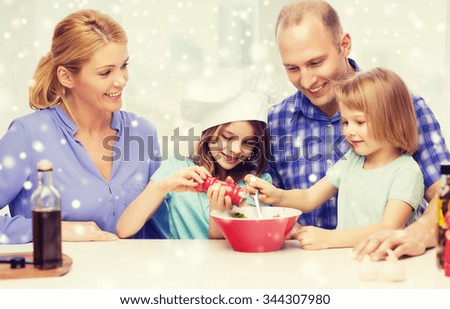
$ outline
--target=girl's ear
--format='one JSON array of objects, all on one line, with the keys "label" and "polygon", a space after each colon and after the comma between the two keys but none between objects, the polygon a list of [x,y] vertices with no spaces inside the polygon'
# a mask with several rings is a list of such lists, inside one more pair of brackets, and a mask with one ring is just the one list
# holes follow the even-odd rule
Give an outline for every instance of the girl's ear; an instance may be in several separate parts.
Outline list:
[{"label": "girl's ear", "polygon": [[69,88],[73,88],[74,86],[74,77],[72,73],[64,67],[63,66],[59,66],[57,69],[57,76],[59,81],[64,87]]}]

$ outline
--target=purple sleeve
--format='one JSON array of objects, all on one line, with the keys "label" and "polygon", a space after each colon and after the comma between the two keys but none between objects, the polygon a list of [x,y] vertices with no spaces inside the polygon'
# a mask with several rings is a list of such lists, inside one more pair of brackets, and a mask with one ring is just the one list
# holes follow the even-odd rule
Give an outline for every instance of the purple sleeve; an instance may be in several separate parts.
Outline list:
[{"label": "purple sleeve", "polygon": [[[24,190],[24,185],[29,178],[31,169],[30,165],[32,153],[31,149],[32,145],[29,140],[25,129],[20,121],[14,121],[9,127],[7,132],[0,140],[0,208],[1,210],[19,196],[21,191]],[[32,241],[31,219],[25,218],[25,214],[22,214],[14,209],[10,209],[11,214],[15,215],[12,217],[8,215],[0,216],[0,244],[5,243],[24,243]]]},{"label": "purple sleeve", "polygon": [[151,151],[150,158],[150,166],[148,178],[150,180],[155,171],[160,167],[162,159],[164,159],[163,156],[168,154],[162,154],[160,148],[160,144],[159,146],[157,131],[153,124],[150,123],[151,128],[150,129],[150,136],[152,136],[152,148],[148,150]]}]

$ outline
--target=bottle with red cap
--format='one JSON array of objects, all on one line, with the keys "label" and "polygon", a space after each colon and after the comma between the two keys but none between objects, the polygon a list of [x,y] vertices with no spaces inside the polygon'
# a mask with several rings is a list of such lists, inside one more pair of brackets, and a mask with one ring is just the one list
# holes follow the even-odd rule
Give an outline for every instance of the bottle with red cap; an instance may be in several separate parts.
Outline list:
[{"label": "bottle with red cap", "polygon": [[437,258],[437,265],[439,269],[443,269],[446,276],[450,277],[450,228],[450,211],[449,207],[450,197],[450,164],[442,164],[441,167],[442,180],[442,184],[441,188],[439,192],[438,205],[438,220],[437,225],[438,231],[437,248],[436,246]]},{"label": "bottle with red cap", "polygon": [[249,195],[245,188],[239,187],[238,185],[219,180],[215,177],[209,176],[204,181],[202,184],[198,184],[195,188],[198,192],[206,192],[210,186],[218,183],[227,188],[225,195],[230,197],[233,204],[239,207],[243,202]]}]

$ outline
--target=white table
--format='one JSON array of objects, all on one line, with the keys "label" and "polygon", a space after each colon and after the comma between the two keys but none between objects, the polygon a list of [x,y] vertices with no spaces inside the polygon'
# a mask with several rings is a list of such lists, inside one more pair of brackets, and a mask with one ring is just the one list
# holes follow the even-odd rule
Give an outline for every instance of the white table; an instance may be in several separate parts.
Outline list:
[{"label": "white table", "polygon": [[[63,277],[0,280],[0,288],[89,288],[174,288],[208,288],[212,289],[233,288],[295,289],[300,288],[326,289],[335,288],[450,288],[450,279],[436,269],[435,251],[431,250],[418,257],[404,259],[400,261],[405,270],[406,280],[398,283],[386,282],[380,280],[368,282],[359,280],[358,269],[361,264],[351,258],[351,249],[337,249],[310,251],[300,249],[297,241],[289,240],[280,251],[268,253],[242,253],[233,251],[225,240],[121,240],[112,242],[97,242],[63,243],[63,252],[73,259],[72,269]],[[0,253],[21,252],[32,252],[32,244],[25,245],[0,245]],[[382,267],[384,262],[378,262],[377,266]]]}]

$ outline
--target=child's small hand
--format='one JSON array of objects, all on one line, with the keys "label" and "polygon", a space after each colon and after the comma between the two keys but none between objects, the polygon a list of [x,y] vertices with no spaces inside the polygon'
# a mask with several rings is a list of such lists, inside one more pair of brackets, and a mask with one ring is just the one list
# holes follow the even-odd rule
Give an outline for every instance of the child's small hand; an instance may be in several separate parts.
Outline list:
[{"label": "child's small hand", "polygon": [[326,249],[330,247],[327,242],[329,238],[329,234],[330,230],[328,230],[312,226],[301,226],[297,229],[295,237],[300,243],[303,249],[310,250]]},{"label": "child's small hand", "polygon": [[196,192],[195,188],[199,183],[203,183],[207,176],[211,176],[209,172],[203,167],[199,166],[192,166],[185,168],[181,169],[166,177],[158,181],[157,184],[162,192],[183,192],[187,191]]},{"label": "child's small hand", "polygon": [[246,175],[244,179],[246,183],[246,187],[247,191],[251,194],[255,194],[256,189],[260,190],[259,191],[259,198],[260,202],[271,205],[275,205],[279,204],[281,196],[281,191],[270,183],[263,179],[252,175]]},{"label": "child's small hand", "polygon": [[232,202],[230,197],[225,195],[227,191],[228,187],[227,186],[223,186],[219,183],[217,183],[208,188],[207,194],[210,204],[210,212],[214,210],[223,211],[231,211],[232,207],[233,207]]},{"label": "child's small hand", "polygon": [[298,230],[301,226],[299,223],[295,223],[295,224],[292,229],[288,235],[286,239],[296,239],[296,235]]}]

